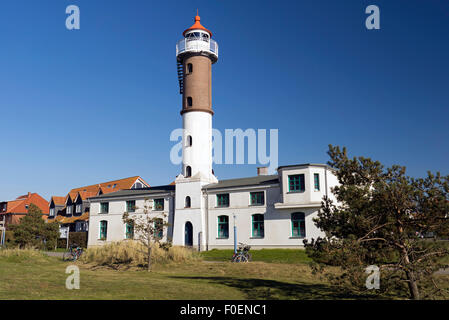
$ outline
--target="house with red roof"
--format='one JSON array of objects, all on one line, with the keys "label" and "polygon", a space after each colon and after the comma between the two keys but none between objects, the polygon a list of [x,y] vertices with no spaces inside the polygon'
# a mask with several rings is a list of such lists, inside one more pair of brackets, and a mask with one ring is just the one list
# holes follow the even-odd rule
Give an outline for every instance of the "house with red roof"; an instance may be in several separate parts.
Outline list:
[{"label": "house with red roof", "polygon": [[132,177],[110,181],[72,189],[68,193],[65,197],[61,196],[53,196],[51,199],[47,209],[49,213],[48,222],[55,221],[59,222],[63,227],[69,227],[69,232],[79,232],[88,231],[89,210],[90,206],[88,198],[123,190],[146,188],[150,186],[148,183],[139,176],[134,176]]},{"label": "house with red roof", "polygon": [[30,204],[33,204],[40,208],[43,214],[43,219],[47,220],[49,213],[49,202],[39,195],[40,194],[28,192],[26,195],[19,196],[16,200],[0,202],[0,227],[6,227],[9,225],[15,225],[20,223],[20,219],[26,215],[27,215]]}]

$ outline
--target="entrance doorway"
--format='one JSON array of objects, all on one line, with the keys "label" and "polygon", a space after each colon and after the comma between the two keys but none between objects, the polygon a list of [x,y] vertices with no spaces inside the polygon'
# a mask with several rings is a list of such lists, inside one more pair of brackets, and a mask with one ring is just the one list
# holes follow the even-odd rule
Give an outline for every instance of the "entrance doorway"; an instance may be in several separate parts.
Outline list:
[{"label": "entrance doorway", "polygon": [[193,227],[191,222],[186,222],[185,227],[185,246],[193,246]]}]

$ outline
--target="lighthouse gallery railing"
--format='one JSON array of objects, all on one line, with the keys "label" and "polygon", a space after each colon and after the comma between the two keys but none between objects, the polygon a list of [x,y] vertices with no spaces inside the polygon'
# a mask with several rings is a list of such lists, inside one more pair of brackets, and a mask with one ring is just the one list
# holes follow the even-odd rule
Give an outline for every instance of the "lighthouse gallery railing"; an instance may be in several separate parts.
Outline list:
[{"label": "lighthouse gallery railing", "polygon": [[215,41],[211,39],[206,40],[199,38],[185,38],[180,40],[179,40],[176,45],[176,55],[186,51],[208,51],[214,54],[218,57],[218,43]]}]

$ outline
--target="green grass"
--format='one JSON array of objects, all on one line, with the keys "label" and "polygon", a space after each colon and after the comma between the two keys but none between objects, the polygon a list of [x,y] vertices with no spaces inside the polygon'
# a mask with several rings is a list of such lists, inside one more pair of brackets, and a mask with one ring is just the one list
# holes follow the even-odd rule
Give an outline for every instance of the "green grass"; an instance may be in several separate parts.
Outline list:
[{"label": "green grass", "polygon": [[214,300],[219,299],[321,299],[360,298],[365,296],[343,296],[333,287],[310,272],[308,266],[300,264],[254,262],[245,264],[238,264],[227,262],[212,262],[198,261],[186,263],[174,263],[154,266],[153,273],[140,269],[118,270],[77,263],[80,269],[80,290],[69,290],[65,288],[65,281],[68,276],[65,272],[67,266],[71,264],[56,257],[50,257],[39,254],[18,256],[0,257],[0,299],[156,299]]},{"label": "green grass", "polygon": [[[296,264],[307,263],[313,261],[306,255],[305,250],[299,249],[262,249],[258,250],[251,250],[250,252],[252,256],[253,261],[257,261],[271,263],[277,263]],[[226,250],[220,250],[214,249],[209,251],[205,251],[201,253],[202,257],[207,261],[229,261],[232,257],[234,251],[232,249]]]},{"label": "green grass", "polygon": [[[59,257],[50,257],[38,252],[17,253],[0,255],[0,299],[60,299],[65,300],[88,299],[172,299],[201,300],[286,299],[363,299],[378,298],[371,292],[365,295],[343,294],[335,287],[319,276],[312,273],[305,261],[304,251],[291,250],[290,258],[285,256],[289,251],[277,249],[253,251],[259,259],[283,261],[281,263],[257,261],[249,263],[234,263],[217,261],[226,254],[225,249],[208,252],[218,260],[212,261],[195,261],[179,263],[155,264],[152,272],[134,268],[117,270],[76,262],[80,270],[80,290],[69,290],[64,287],[68,276],[65,272],[71,262],[63,262]],[[449,276],[440,276],[438,282],[449,284]],[[290,259],[296,263],[286,263]],[[330,271],[339,273],[336,268]]]}]

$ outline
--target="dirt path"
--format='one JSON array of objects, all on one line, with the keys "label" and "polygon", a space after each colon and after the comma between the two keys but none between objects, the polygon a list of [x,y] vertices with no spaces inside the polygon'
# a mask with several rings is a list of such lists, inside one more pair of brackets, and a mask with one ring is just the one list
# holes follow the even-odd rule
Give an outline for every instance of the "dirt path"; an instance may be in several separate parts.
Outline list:
[{"label": "dirt path", "polygon": [[44,252],[46,255],[56,257],[60,257],[62,258],[64,254],[64,252]]}]

